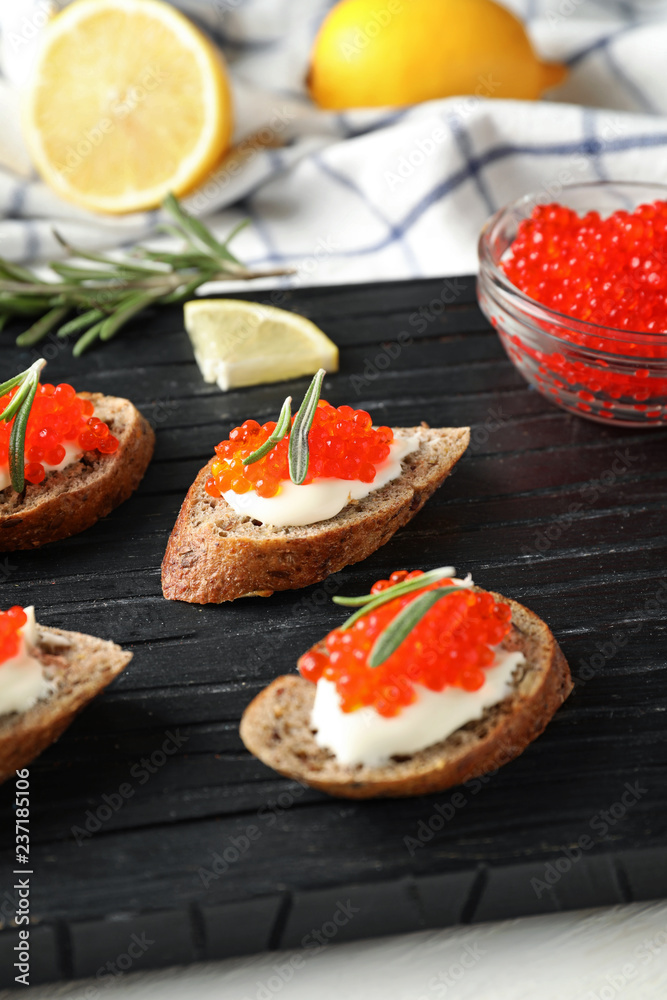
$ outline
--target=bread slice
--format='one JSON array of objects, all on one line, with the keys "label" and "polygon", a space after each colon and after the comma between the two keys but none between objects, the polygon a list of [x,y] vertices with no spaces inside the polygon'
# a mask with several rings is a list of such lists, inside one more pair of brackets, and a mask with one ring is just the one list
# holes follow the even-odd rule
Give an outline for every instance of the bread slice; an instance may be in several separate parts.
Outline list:
[{"label": "bread slice", "polygon": [[397,758],[383,767],[342,766],[328,750],[317,745],[310,724],[316,685],[296,674],[279,677],[254,699],[244,713],[240,728],[241,738],[248,749],[265,764],[282,774],[335,796],[350,798],[403,797],[438,792],[498,768],[521,754],[528,744],[540,734],[573,687],[568,665],[549,627],[532,612],[516,602],[495,594],[495,598],[505,601],[512,608],[512,630],[502,644],[507,650],[522,650],[526,663],[515,670],[512,693],[502,701],[486,710],[479,720],[468,723],[440,742],[410,756]]},{"label": "bread slice", "polygon": [[49,473],[40,485],[27,484],[23,494],[17,494],[10,486],[0,492],[0,552],[35,548],[50,542],[65,538],[85,530],[128,498],[137,487],[143,476],[153,454],[155,435],[147,421],[128,400],[96,393],[81,392],[80,396],[93,402],[96,414],[120,441],[116,453],[105,455],[95,452],[86,452],[79,461],[62,470]]},{"label": "bread slice", "polygon": [[0,782],[7,780],[16,770],[29,764],[69,726],[78,712],[114,679],[132,659],[132,653],[123,650],[113,642],[74,632],[38,626],[39,643],[36,654],[42,663],[45,676],[54,684],[53,693],[24,713],[13,712],[0,716]]},{"label": "bread slice", "polygon": [[223,498],[214,499],[205,492],[204,485],[210,474],[210,462],[201,470],[186,497],[171,535],[162,565],[162,587],[165,598],[195,603],[219,603],[245,596],[269,596],[275,591],[301,588],[315,583],[351,564],[363,560],[389,540],[396,531],[410,520],[445,479],[468,445],[470,428],[431,429],[423,425],[418,428],[394,428],[395,433],[406,436],[418,434],[420,441],[419,449],[403,459],[401,476],[360,500],[351,502],[333,518],[307,526],[277,528],[236,513]]}]

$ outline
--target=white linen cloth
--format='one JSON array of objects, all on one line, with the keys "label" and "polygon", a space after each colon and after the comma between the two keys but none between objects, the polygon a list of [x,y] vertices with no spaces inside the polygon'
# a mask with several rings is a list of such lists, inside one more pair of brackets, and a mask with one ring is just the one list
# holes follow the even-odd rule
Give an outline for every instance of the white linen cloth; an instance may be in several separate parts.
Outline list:
[{"label": "white linen cloth", "polygon": [[655,902],[537,916],[496,923],[477,924],[345,944],[330,943],[310,951],[280,952],[156,971],[130,972],[114,978],[80,980],[74,983],[29,988],[20,994],[27,1000],[128,1000],[312,1000],[550,1000],[663,1000],[667,986],[667,905]]},{"label": "white linen cloth", "polygon": [[[667,181],[667,2],[663,0],[504,0],[522,17],[542,58],[566,61],[570,76],[545,102],[507,101],[475,96],[432,101],[411,108],[351,111],[343,114],[322,112],[309,101],[303,85],[312,40],[332,0],[178,0],[178,5],[212,34],[226,54],[232,75],[237,125],[235,139],[244,149],[184,202],[222,235],[245,216],[252,220],[233,245],[238,256],[251,266],[294,266],[297,272],[290,284],[319,284],[470,273],[476,270],[476,243],[480,227],[491,212],[524,193],[544,190],[557,199],[561,185],[598,179]],[[0,24],[4,78],[0,84],[0,255],[16,261],[43,259],[60,254],[52,232],[53,225],[72,243],[90,248],[122,247],[151,235],[159,218],[159,211],[107,218],[71,207],[35,177],[20,136],[19,102],[21,82],[29,72],[30,55],[47,9],[56,10],[68,0],[1,0]],[[259,130],[256,145],[243,147],[243,138]]]}]

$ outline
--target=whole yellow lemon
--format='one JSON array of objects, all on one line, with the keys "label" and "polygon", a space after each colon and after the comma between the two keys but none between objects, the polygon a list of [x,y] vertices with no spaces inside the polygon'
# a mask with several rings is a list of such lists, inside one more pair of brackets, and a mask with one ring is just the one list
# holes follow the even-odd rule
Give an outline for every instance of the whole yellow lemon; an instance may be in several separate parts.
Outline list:
[{"label": "whole yellow lemon", "polygon": [[536,56],[522,23],[513,14],[492,0],[341,0],[327,15],[315,40],[307,82],[312,98],[323,109],[340,110],[359,107],[402,106],[442,97],[470,94],[486,97],[533,99],[562,80],[567,70],[560,64],[544,63]]}]

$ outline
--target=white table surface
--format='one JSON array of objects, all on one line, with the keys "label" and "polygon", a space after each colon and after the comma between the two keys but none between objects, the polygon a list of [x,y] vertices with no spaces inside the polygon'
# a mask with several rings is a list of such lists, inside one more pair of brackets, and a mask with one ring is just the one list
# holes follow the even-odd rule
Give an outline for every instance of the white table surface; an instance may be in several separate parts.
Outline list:
[{"label": "white table surface", "polygon": [[[135,974],[129,972],[115,980],[81,980],[75,983],[20,989],[26,1000],[208,1000],[414,1000],[634,1000],[667,999],[667,902],[629,905],[477,925],[324,947],[318,953],[291,951]],[[0,997],[17,996],[16,991],[5,991]]]}]

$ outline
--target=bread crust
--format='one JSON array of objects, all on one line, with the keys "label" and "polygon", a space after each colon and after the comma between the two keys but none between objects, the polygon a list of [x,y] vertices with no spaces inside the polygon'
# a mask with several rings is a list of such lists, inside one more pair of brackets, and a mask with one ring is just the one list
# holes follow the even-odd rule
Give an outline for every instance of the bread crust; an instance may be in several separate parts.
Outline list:
[{"label": "bread crust", "polygon": [[[15,712],[0,716],[0,782],[7,780],[18,769],[26,766],[59,737],[83,708],[122,671],[132,658],[132,654],[112,642],[84,634],[39,626],[40,642],[35,653],[42,663],[44,672],[55,686],[54,693],[24,713]],[[60,645],[66,641],[66,648]]]},{"label": "bread crust", "polygon": [[424,428],[394,428],[397,433],[422,435],[424,454],[411,465],[408,457],[401,477],[356,504],[351,504],[333,518],[313,525],[274,532],[253,530],[252,523],[240,518],[224,500],[209,498],[203,487],[210,473],[211,461],[198,474],[185,499],[170,537],[162,565],[162,592],[167,599],[196,603],[219,603],[245,596],[269,596],[275,591],[301,588],[316,583],[347,566],[366,558],[389,540],[395,532],[412,518],[442,483],[465,450],[469,441],[469,428],[428,429]]},{"label": "bread crust", "polygon": [[[495,598],[507,602],[512,610],[512,632],[504,644],[509,649],[521,649],[526,657],[527,666],[520,669],[513,693],[503,701],[487,710],[480,720],[469,723],[442,741],[403,760],[379,768],[339,766],[332,755],[318,746],[302,716],[310,717],[316,686],[298,675],[278,677],[251,702],[241,719],[240,734],[247,748],[264,763],[291,778],[334,796],[357,799],[379,797],[406,797],[438,792],[499,768],[519,756],[544,729],[573,687],[569,667],[556,640],[546,624],[531,611],[515,601],[493,594]],[[291,733],[299,732],[299,747],[292,753],[279,738],[286,725]],[[304,725],[309,734],[304,739]]]},{"label": "bread crust", "polygon": [[28,484],[20,497],[10,487],[0,492],[0,551],[31,549],[80,533],[108,514],[131,495],[140,483],[153,454],[155,435],[149,423],[128,400],[96,393],[80,392],[80,396],[94,402],[97,416],[109,424],[119,443],[117,451],[109,456],[87,451],[80,461],[57,473],[52,473],[39,485]]}]

